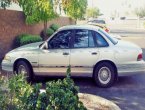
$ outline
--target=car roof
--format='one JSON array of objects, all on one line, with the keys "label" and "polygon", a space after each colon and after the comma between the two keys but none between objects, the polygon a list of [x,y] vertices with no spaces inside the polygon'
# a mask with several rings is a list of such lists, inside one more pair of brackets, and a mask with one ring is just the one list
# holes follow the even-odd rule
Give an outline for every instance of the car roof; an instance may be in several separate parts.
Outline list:
[{"label": "car roof", "polygon": [[77,29],[81,29],[94,30],[98,30],[99,28],[99,27],[91,25],[66,25],[68,26],[64,26],[58,29],[60,30],[58,31],[65,30]]}]

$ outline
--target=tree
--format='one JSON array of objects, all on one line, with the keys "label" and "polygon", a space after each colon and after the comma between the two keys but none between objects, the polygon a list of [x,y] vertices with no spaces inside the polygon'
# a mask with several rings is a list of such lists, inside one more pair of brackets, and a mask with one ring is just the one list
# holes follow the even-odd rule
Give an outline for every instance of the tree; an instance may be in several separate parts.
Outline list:
[{"label": "tree", "polygon": [[137,27],[140,27],[140,18],[145,17],[145,7],[140,7],[142,8],[136,8],[134,11],[134,12],[138,18]]},{"label": "tree", "polygon": [[86,12],[87,6],[87,0],[2,0],[5,1],[9,1],[10,4],[13,1],[17,2],[21,8],[22,8],[24,13],[26,17],[26,23],[28,24],[32,24],[37,23],[43,21],[44,23],[44,36],[46,36],[47,22],[59,16],[57,11],[59,7],[59,10],[63,10],[65,13],[65,14],[76,20],[79,19],[83,18]]},{"label": "tree", "polygon": [[44,22],[44,34],[46,37],[47,21],[49,21],[57,17],[58,17],[57,8],[58,6],[59,8],[59,9],[64,11],[67,15],[77,20],[78,19],[79,19],[83,18],[86,12],[87,4],[87,0],[18,0],[19,4],[23,9],[24,14],[25,12],[26,17],[26,21],[28,24],[32,24],[42,21]]},{"label": "tree", "polygon": [[100,10],[96,7],[94,8],[88,8],[87,11],[86,15],[88,19],[89,18],[92,17],[92,18],[96,18],[101,15],[100,12]]},{"label": "tree", "polygon": [[20,6],[21,6],[26,17],[26,22],[29,24],[33,24],[43,21],[44,23],[44,37],[46,37],[47,23],[47,21],[49,21],[57,17],[58,16],[56,12],[54,10],[53,5],[54,7],[53,2],[53,0],[18,0]]},{"label": "tree", "polygon": [[140,18],[145,17],[145,7],[140,7],[142,8],[136,8],[134,11],[136,15]]},{"label": "tree", "polygon": [[5,9],[10,6],[12,2],[15,2],[16,4],[16,0],[0,0],[0,8],[7,10]]},{"label": "tree", "polygon": [[1,0],[0,2],[0,6],[2,9],[6,9],[6,7],[9,7],[11,3],[11,1],[9,0]]},{"label": "tree", "polygon": [[62,7],[65,13],[69,16],[76,20],[79,19],[83,18],[86,12],[87,6],[87,0],[62,0]]}]

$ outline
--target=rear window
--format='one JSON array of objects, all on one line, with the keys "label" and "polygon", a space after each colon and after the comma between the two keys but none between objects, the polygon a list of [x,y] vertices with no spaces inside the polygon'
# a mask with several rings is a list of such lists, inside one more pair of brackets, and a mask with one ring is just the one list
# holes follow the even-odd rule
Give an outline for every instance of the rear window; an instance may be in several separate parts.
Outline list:
[{"label": "rear window", "polygon": [[111,37],[108,33],[101,29],[97,30],[102,33],[104,35],[115,45],[118,43],[118,40]]}]

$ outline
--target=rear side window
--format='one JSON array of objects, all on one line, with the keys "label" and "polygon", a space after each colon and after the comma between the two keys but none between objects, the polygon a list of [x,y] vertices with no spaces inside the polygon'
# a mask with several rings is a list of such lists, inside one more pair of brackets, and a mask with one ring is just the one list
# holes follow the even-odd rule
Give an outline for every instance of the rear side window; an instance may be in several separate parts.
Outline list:
[{"label": "rear side window", "polygon": [[102,35],[96,32],[95,33],[95,40],[98,48],[99,47],[108,47],[109,45],[105,39],[104,39]]},{"label": "rear side window", "polygon": [[84,30],[78,29],[80,30],[76,30],[75,33],[74,46],[74,48],[84,48],[91,47],[95,47],[95,45],[92,32],[88,30]]}]

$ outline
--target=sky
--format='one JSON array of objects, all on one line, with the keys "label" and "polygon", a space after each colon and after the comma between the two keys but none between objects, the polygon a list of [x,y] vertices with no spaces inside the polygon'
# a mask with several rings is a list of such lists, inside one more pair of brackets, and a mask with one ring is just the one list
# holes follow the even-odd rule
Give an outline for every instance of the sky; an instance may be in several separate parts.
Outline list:
[{"label": "sky", "polygon": [[[129,14],[133,12],[137,7],[142,7],[144,5],[145,7],[145,0],[88,0],[88,5],[89,9],[91,7],[98,7],[100,10],[103,15],[104,13],[104,16],[110,16],[114,13],[119,13],[119,16],[125,16],[125,14]],[[9,8],[7,9],[19,10],[21,11],[22,10],[18,5],[14,4]]]},{"label": "sky", "polygon": [[6,9],[12,10],[16,10],[21,11],[23,10],[19,7],[20,6],[14,3],[12,3],[12,5]]},{"label": "sky", "polygon": [[145,0],[88,0],[88,7],[98,7],[100,9],[101,13],[102,13],[107,16],[107,15],[109,16],[110,14],[115,12],[116,10],[120,15],[120,16],[122,15],[123,17],[124,13],[128,14],[126,13],[132,13],[136,8],[141,7],[144,5],[145,7]]}]

